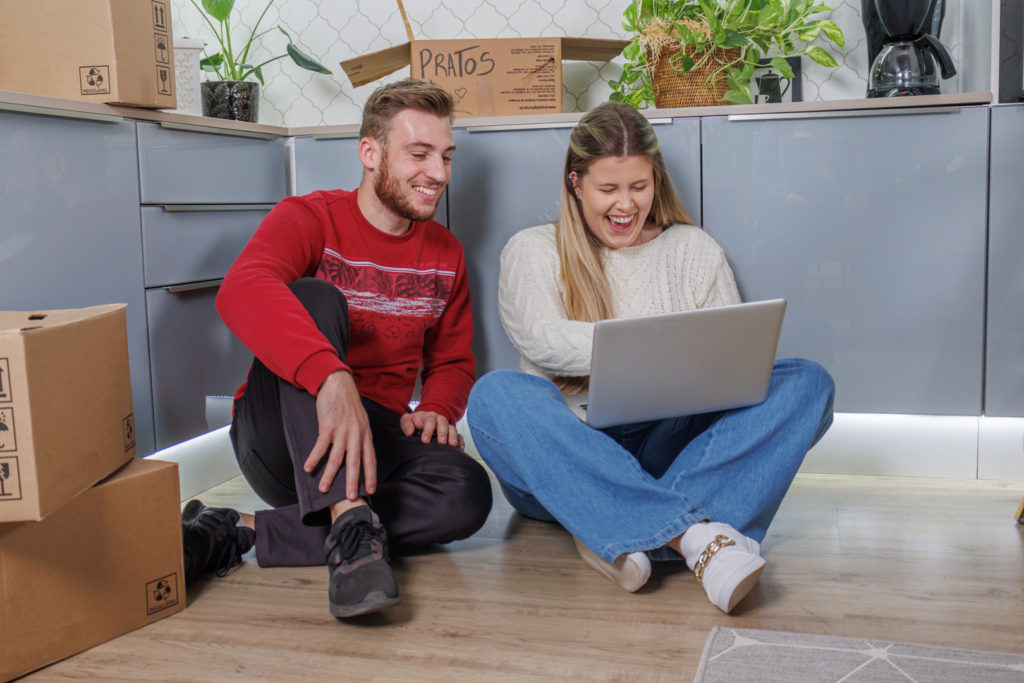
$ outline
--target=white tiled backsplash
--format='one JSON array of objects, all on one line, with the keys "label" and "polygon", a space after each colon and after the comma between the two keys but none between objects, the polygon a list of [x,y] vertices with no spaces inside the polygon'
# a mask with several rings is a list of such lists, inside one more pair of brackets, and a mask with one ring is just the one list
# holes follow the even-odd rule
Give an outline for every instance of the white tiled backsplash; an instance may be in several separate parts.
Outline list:
[{"label": "white tiled backsplash", "polygon": [[[364,100],[379,84],[408,76],[408,68],[360,88],[352,88],[338,62],[404,42],[407,38],[397,3],[390,0],[279,0],[268,9],[261,29],[282,25],[299,46],[332,70],[333,77],[302,70],[285,58],[263,68],[266,81],[260,112],[260,123],[295,127],[357,123]],[[600,38],[626,38],[620,19],[628,0],[404,0],[404,6],[416,39],[574,36]],[[941,36],[962,73],[942,83],[942,92],[989,91],[990,0],[949,0]],[[832,17],[845,32],[846,44],[837,69],[826,69],[803,59],[803,100],[832,100],[863,97],[866,90],[868,65],[859,0],[825,0],[834,10]],[[619,76],[622,58],[609,62],[563,62],[564,110],[581,112],[607,99],[610,89],[607,82]],[[209,49],[215,51],[217,43],[190,0],[172,0],[175,37],[205,38]],[[287,41],[275,30],[263,37],[261,45],[251,53],[251,64],[282,54]],[[240,26],[251,27],[267,4],[266,0],[237,0],[235,10]],[[966,64],[963,58],[967,45],[972,55]]]}]

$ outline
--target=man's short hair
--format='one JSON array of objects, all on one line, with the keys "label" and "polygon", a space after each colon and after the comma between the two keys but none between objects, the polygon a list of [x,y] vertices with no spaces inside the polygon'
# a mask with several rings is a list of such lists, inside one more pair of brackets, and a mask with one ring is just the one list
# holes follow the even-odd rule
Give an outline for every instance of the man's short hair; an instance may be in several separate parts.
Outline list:
[{"label": "man's short hair", "polygon": [[410,78],[382,86],[374,91],[364,105],[362,122],[359,134],[360,138],[369,137],[385,143],[391,120],[401,111],[411,109],[448,118],[450,123],[454,121],[454,102],[450,93],[438,85]]}]

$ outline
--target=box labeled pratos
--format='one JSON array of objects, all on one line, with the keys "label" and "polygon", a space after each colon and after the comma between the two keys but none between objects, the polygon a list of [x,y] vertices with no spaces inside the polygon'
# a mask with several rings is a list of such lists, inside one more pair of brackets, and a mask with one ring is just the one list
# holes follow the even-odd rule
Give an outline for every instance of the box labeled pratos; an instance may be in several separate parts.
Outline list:
[{"label": "box labeled pratos", "polygon": [[391,48],[343,61],[341,65],[354,86],[362,86],[409,65],[411,77],[438,84],[453,94],[457,118],[556,113],[562,112],[562,60],[607,61],[617,56],[629,42],[623,40],[553,37],[533,38],[458,39],[454,40],[414,40]]},{"label": "box labeled pratos", "polygon": [[0,311],[0,522],[40,520],[128,462],[136,451],[124,303],[76,309],[41,311]]}]

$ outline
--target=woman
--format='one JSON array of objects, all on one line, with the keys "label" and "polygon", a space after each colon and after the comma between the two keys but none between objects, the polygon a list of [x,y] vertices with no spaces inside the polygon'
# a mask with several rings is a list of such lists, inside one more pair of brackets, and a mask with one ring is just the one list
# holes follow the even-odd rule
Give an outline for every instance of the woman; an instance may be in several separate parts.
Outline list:
[{"label": "woman", "polygon": [[584,424],[567,405],[564,396],[586,390],[594,321],[740,303],[739,293],[721,248],[690,219],[673,191],[652,125],[629,105],[606,103],[586,114],[572,131],[564,170],[559,221],[522,231],[509,240],[500,257],[499,310],[507,334],[520,353],[522,372],[500,370],[479,379],[470,396],[468,420],[475,444],[515,509],[527,517],[560,523],[572,533],[583,560],[628,591],[640,589],[651,575],[650,559],[684,558],[713,604],[728,613],[755,585],[765,565],[759,545],[806,453],[832,422],[833,380],[821,366],[799,358],[777,361],[766,400],[755,406],[596,430]]}]

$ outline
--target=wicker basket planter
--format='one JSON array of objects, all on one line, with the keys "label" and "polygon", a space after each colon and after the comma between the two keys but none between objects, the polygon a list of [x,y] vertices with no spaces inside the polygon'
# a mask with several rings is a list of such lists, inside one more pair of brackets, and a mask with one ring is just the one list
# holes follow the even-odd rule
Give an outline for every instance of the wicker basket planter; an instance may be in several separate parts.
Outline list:
[{"label": "wicker basket planter", "polygon": [[[648,51],[648,61],[652,86],[655,97],[656,108],[668,108],[721,105],[730,103],[722,99],[727,88],[723,72],[719,72],[709,83],[709,77],[723,65],[738,58],[741,51],[737,48],[727,50],[718,48],[711,51],[711,57],[704,64],[685,73],[680,73],[673,69],[672,63],[680,48],[679,43],[663,46],[657,56]],[[686,54],[692,56],[694,47],[685,46]]]}]

